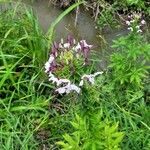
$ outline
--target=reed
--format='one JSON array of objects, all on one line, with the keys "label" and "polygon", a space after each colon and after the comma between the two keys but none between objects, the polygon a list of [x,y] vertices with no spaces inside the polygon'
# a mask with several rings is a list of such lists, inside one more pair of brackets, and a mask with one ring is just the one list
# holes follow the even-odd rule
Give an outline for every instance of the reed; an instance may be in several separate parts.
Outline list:
[{"label": "reed", "polygon": [[57,24],[68,14],[74,9],[80,5],[86,2],[84,1],[80,1],[72,5],[59,15],[53,22],[50,26],[46,35],[48,40],[48,50],[51,46],[51,45],[54,33],[54,30]]}]

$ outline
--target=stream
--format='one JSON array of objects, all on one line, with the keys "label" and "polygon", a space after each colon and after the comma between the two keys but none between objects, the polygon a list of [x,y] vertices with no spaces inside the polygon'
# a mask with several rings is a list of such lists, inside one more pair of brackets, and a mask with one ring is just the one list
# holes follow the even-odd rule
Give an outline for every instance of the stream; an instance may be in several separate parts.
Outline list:
[{"label": "stream", "polygon": [[[95,49],[98,53],[98,54],[97,58],[101,60],[102,60],[100,67],[101,68],[105,68],[107,63],[107,56],[108,56],[112,53],[112,49],[108,48],[112,43],[112,39],[113,40],[118,37],[118,36],[127,34],[128,31],[125,29],[116,29],[104,31],[100,33],[100,32],[96,27],[96,23],[90,14],[90,11],[88,11],[80,7],[79,12],[77,19],[77,24],[75,27],[75,20],[76,14],[75,10],[73,11],[62,19],[58,25],[56,27],[54,40],[58,41],[62,38],[66,39],[67,35],[73,35],[74,38],[78,40],[85,39],[88,41],[86,42],[95,46],[94,51]],[[56,7],[49,2],[49,0],[35,0],[32,4],[31,0],[25,0],[25,4],[30,6],[31,5],[36,15],[37,14],[40,25],[44,32],[47,32],[51,24],[63,11],[61,8]]]},{"label": "stream", "polygon": [[[75,27],[75,20],[76,14],[75,10],[70,13],[64,17],[56,27],[54,40],[58,42],[59,42],[61,38],[62,38],[66,39],[67,35],[72,35],[76,40],[86,39],[87,43],[90,44],[94,45],[94,51],[95,49],[97,53],[98,51],[98,58],[103,61],[102,65],[102,69],[106,65],[107,57],[105,56],[109,56],[112,52],[112,51],[108,46],[112,45],[112,40],[116,39],[118,36],[127,34],[128,33],[127,29],[120,29],[106,30],[100,33],[96,26],[96,23],[90,14],[90,11],[88,11],[80,7],[79,9],[79,13],[77,19],[77,24]],[[47,0],[36,0],[32,2],[30,1],[32,0],[23,0],[23,2],[27,7],[32,8],[34,12],[38,18],[39,23],[44,33],[45,32],[46,33],[51,24],[63,11],[61,8],[56,7]]]},{"label": "stream", "polygon": [[[98,29],[97,29],[95,21],[94,23],[94,19],[90,14],[90,12],[84,9],[80,8],[79,11],[79,13],[77,19],[77,24],[75,27],[75,19],[76,15],[75,11],[74,11],[63,18],[56,28],[55,37],[56,40],[60,40],[60,38],[64,38],[69,34],[73,35],[76,39],[86,39],[89,43],[93,43],[97,45],[99,47],[101,43],[102,41],[103,43],[103,37],[109,43],[111,43],[112,39],[113,39],[118,35],[126,34],[128,32],[124,29],[122,29],[110,31],[111,30],[101,33],[101,35]],[[37,15],[39,20],[40,25],[45,33],[48,29],[51,24],[58,16],[60,14],[64,11],[60,8],[56,7],[49,2],[49,0],[35,0],[32,4],[31,0],[26,0],[24,1],[27,5],[32,6],[32,7],[34,11]]]}]

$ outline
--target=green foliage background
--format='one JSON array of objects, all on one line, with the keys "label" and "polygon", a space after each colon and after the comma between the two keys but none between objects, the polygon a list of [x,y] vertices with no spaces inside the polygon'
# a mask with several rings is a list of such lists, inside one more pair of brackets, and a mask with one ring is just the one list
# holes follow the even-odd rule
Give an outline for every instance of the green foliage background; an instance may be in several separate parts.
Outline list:
[{"label": "green foliage background", "polygon": [[[78,4],[76,4],[63,13],[52,25],[47,35],[44,35],[40,28],[36,17],[31,10],[27,9],[24,5],[17,4],[15,9],[7,9],[0,12],[0,101],[0,149],[5,150],[34,150],[47,148],[55,150],[60,148],[57,144],[61,145],[68,150],[71,146],[72,150],[81,149],[91,149],[95,150],[100,149],[107,149],[116,150],[120,149],[127,150],[150,150],[150,80],[149,78],[150,74],[149,65],[150,55],[149,50],[150,46],[146,36],[147,35],[131,34],[121,37],[113,42],[114,53],[110,57],[109,67],[105,69],[104,74],[96,78],[96,83],[92,86],[87,82],[83,88],[81,94],[70,93],[69,95],[59,95],[54,93],[54,85],[49,82],[43,68],[53,35],[53,31],[57,23]],[[137,0],[135,1],[131,0],[123,1],[99,1],[97,3],[102,4],[102,2],[112,4],[101,12],[108,13],[109,22],[112,24],[110,12],[114,15],[118,7],[126,9],[130,14],[130,8],[140,9],[144,10],[145,15],[149,15],[149,8],[148,1]],[[99,69],[94,67],[95,71]]]}]

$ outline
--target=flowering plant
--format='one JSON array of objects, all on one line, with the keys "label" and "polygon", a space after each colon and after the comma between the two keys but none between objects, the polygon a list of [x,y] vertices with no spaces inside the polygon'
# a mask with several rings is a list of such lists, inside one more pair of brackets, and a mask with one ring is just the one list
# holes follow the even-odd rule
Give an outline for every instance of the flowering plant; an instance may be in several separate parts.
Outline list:
[{"label": "flowering plant", "polygon": [[45,71],[49,76],[49,81],[51,81],[56,84],[57,87],[56,92],[60,93],[61,94],[66,93],[70,93],[71,91],[75,91],[78,93],[80,93],[81,88],[79,87],[83,86],[83,80],[87,80],[88,81],[92,84],[94,84],[94,79],[97,75],[102,74],[102,72],[98,72],[93,74],[87,75],[92,72],[91,71],[88,66],[90,65],[90,61],[89,58],[92,45],[88,45],[85,40],[81,40],[80,42],[76,43],[75,39],[71,36],[68,36],[67,41],[65,44],[62,38],[60,43],[58,43],[54,42],[49,56],[49,60],[45,63]]},{"label": "flowering plant", "polygon": [[150,45],[144,37],[144,35],[138,33],[141,33],[143,28],[146,23],[144,19],[142,18],[141,14],[135,14],[128,16],[128,21],[127,19],[126,24],[130,27],[128,28],[131,32],[128,35],[121,37],[116,40],[112,41],[114,42],[112,47],[116,49],[116,52],[112,54],[110,59],[111,63],[109,66],[112,70],[114,78],[115,83],[119,83],[126,87],[128,86],[133,88],[138,87],[136,88],[141,89],[143,86],[143,82],[144,78],[148,76],[148,70],[149,66],[147,65],[150,57],[149,48],[150,50]]},{"label": "flowering plant", "polygon": [[134,33],[140,33],[144,32],[142,31],[144,26],[146,23],[144,19],[142,17],[141,13],[134,13],[130,15],[128,15],[128,21],[127,19],[126,23],[128,26],[128,30],[129,30]]}]

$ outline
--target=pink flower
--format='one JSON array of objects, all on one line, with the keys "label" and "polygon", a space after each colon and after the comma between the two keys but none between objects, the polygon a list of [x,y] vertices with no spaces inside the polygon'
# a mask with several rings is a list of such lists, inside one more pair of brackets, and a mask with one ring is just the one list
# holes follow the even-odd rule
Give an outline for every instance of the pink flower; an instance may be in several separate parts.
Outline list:
[{"label": "pink flower", "polygon": [[[48,73],[49,77],[49,81],[50,81],[57,86],[56,92],[57,92],[60,94],[66,93],[66,94],[71,92],[74,91],[78,93],[80,93],[80,87],[79,87],[73,83],[68,79],[62,79],[61,77],[57,77],[54,75],[58,74],[57,75],[61,74],[59,71],[63,70],[64,65],[71,65],[71,69],[69,71],[73,70],[74,68],[74,63],[73,65],[74,59],[78,60],[78,58],[81,58],[82,65],[87,64],[88,62],[90,50],[92,46],[92,45],[87,44],[86,40],[81,40],[80,42],[76,43],[75,39],[71,36],[68,36],[67,41],[65,44],[62,38],[61,41],[58,45],[56,42],[53,43],[52,48],[50,54],[50,56],[48,60],[45,64],[45,72]],[[92,75],[86,75],[85,74],[84,79],[86,78],[91,84],[94,84],[94,77],[98,75],[96,73]],[[80,84],[80,86],[83,85],[83,79],[82,77]],[[64,61],[66,61],[69,63],[64,63]],[[68,58],[69,57],[71,58]],[[60,69],[62,70],[59,70]]]},{"label": "pink flower", "polygon": [[85,60],[85,65],[88,64],[88,60],[90,49],[92,46],[93,45],[88,45],[86,42],[86,40],[81,40],[80,43],[81,49],[83,53]]},{"label": "pink flower", "polygon": [[58,53],[58,49],[59,45],[55,42],[54,43],[52,46],[51,54],[55,57],[57,57]]},{"label": "pink flower", "polygon": [[72,47],[75,43],[75,39],[70,35],[68,35],[67,40],[67,41]]}]

